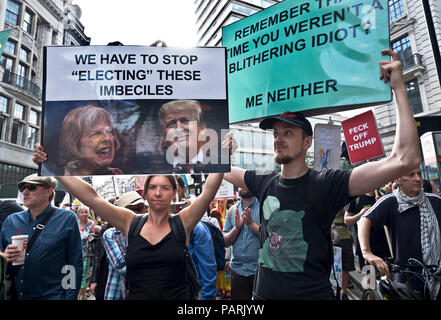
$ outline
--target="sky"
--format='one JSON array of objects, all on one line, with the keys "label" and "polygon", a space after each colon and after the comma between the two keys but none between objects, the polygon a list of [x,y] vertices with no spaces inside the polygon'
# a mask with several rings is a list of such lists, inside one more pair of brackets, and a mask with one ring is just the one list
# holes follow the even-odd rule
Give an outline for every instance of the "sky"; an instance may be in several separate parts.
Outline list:
[{"label": "sky", "polygon": [[157,40],[162,40],[166,42],[167,46],[174,47],[191,47],[197,45],[197,29],[195,23],[196,20],[194,0],[73,0],[72,3],[80,6],[82,13],[80,20],[85,28],[84,33],[91,38],[91,45],[105,45],[110,42],[115,41],[119,41],[125,45],[150,45]]}]

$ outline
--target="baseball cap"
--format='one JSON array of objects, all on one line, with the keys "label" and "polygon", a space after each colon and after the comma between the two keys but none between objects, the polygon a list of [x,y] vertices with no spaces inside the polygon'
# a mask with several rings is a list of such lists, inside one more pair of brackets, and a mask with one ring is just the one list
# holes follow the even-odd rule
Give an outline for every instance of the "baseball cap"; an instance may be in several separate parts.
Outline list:
[{"label": "baseball cap", "polygon": [[35,184],[44,185],[51,188],[56,188],[58,184],[58,182],[54,177],[48,176],[39,176],[35,173],[26,177],[16,185],[20,188],[21,185],[26,183],[31,184]]},{"label": "baseball cap", "polygon": [[128,206],[136,205],[141,203],[145,204],[144,199],[135,191],[132,191],[125,193],[119,197],[116,204],[117,206],[126,208]]},{"label": "baseball cap", "polygon": [[313,132],[311,124],[305,117],[302,113],[298,112],[286,112],[276,116],[268,117],[260,122],[259,127],[264,130],[272,129],[276,121],[282,121],[301,128],[306,132],[308,136],[312,136]]}]

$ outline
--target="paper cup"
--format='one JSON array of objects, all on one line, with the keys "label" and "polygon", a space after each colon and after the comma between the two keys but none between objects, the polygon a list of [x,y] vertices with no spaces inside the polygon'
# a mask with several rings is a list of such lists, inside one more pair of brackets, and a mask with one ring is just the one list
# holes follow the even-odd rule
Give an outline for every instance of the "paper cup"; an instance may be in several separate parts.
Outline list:
[{"label": "paper cup", "polygon": [[12,263],[12,265],[20,265],[24,264],[26,252],[28,237],[28,235],[19,235],[15,236],[12,236],[11,238],[13,246],[14,245],[16,245],[21,252],[20,256],[15,260]]}]

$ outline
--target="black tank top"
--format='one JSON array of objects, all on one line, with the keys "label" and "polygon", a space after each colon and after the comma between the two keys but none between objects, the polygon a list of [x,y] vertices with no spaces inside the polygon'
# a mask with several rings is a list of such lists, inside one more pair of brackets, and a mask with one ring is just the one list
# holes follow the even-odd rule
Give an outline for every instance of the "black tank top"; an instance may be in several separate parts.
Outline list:
[{"label": "black tank top", "polygon": [[151,244],[138,233],[132,237],[129,236],[126,256],[128,291],[128,299],[133,300],[191,300],[190,293],[185,281],[185,257],[182,247],[171,230],[161,241],[154,245]]}]

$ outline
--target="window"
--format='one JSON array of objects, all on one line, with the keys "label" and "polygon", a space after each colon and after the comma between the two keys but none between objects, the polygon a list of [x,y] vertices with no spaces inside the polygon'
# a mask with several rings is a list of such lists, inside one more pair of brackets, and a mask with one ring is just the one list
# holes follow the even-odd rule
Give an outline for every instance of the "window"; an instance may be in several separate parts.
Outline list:
[{"label": "window", "polygon": [[266,135],[266,140],[265,149],[268,149],[272,150],[273,148],[274,143],[274,139],[272,134],[266,134],[265,137]]},{"label": "window", "polygon": [[412,110],[414,114],[418,113],[423,112],[423,109],[420,96],[418,82],[416,79],[414,79],[407,82],[406,83],[406,88],[409,102]]},{"label": "window", "polygon": [[33,68],[36,69],[38,68],[38,58],[34,55],[32,63]]},{"label": "window", "polygon": [[237,21],[241,19],[241,18],[238,17],[233,15],[234,16],[230,16],[225,24],[226,25],[228,25]]},{"label": "window", "polygon": [[241,13],[248,16],[253,14],[257,12],[257,10],[246,6],[235,3],[233,3],[232,6],[232,11],[234,12]]},{"label": "window", "polygon": [[253,166],[253,154],[251,153],[244,153],[244,162],[242,163],[244,167],[244,168],[251,169]]},{"label": "window", "polygon": [[8,105],[9,99],[3,96],[0,96],[0,112],[8,113]]},{"label": "window", "polygon": [[404,15],[404,9],[402,4],[402,0],[390,0],[389,3],[390,20],[391,22],[396,20],[402,16]]},{"label": "window", "polygon": [[0,115],[0,140],[6,140],[6,133],[7,123],[8,117],[7,117],[4,115]]},{"label": "window", "polygon": [[18,103],[15,104],[14,113],[14,117],[21,120],[24,120],[24,113],[25,107],[22,105]]},{"label": "window", "polygon": [[18,23],[18,19],[20,7],[19,3],[16,2],[11,0],[7,0],[7,5],[5,17],[6,22],[8,22],[14,25],[17,25]]},{"label": "window", "polygon": [[0,63],[4,68],[6,70],[12,73],[13,72],[14,60],[8,57],[4,56],[2,56],[1,59],[1,63]]},{"label": "window", "polygon": [[31,34],[32,28],[33,14],[30,12],[26,10],[24,14],[23,21],[23,28],[27,33]]},{"label": "window", "polygon": [[16,42],[8,40],[7,39],[7,43],[6,41],[4,48],[4,51],[9,53],[13,55],[15,54]]},{"label": "window", "polygon": [[33,125],[37,126],[39,125],[38,120],[39,120],[39,116],[38,112],[34,110],[30,110],[29,119],[29,123]]},{"label": "window", "polygon": [[409,37],[408,35],[404,37],[397,40],[392,43],[392,48],[397,54],[400,61],[404,61],[407,57],[411,56],[412,54],[411,46]]},{"label": "window", "polygon": [[28,168],[15,166],[0,162],[0,184],[2,187],[0,190],[0,198],[15,198],[17,195],[17,181],[21,181],[25,177],[34,173],[36,173],[36,170]]},{"label": "window", "polygon": [[258,153],[254,153],[253,156],[253,164],[255,168],[260,169],[264,168],[265,166],[264,159],[263,155]]},{"label": "window", "polygon": [[30,127],[28,129],[28,133],[26,139],[26,145],[24,145],[28,148],[33,149],[35,144],[37,141],[37,135],[38,131],[36,128]]},{"label": "window", "polygon": [[264,8],[270,7],[270,6],[274,5],[274,3],[266,0],[262,0],[262,2],[261,6]]},{"label": "window", "polygon": [[263,132],[254,131],[253,134],[253,148],[258,149],[262,149],[263,147]]},{"label": "window", "polygon": [[24,61],[29,62],[29,56],[30,54],[29,50],[26,49],[22,47],[20,49],[20,53],[19,55],[20,59]]},{"label": "window", "polygon": [[16,79],[16,85],[22,88],[25,88],[26,83],[27,84],[26,80],[28,72],[28,67],[20,63],[19,65],[18,76]]},{"label": "window", "polygon": [[22,123],[18,120],[14,119],[12,128],[11,137],[11,143],[19,145],[23,145],[22,144],[24,129],[24,124]]},{"label": "window", "polygon": [[249,148],[252,147],[252,132],[248,130],[244,130],[241,132],[242,138],[242,144],[240,146],[245,148]]}]

